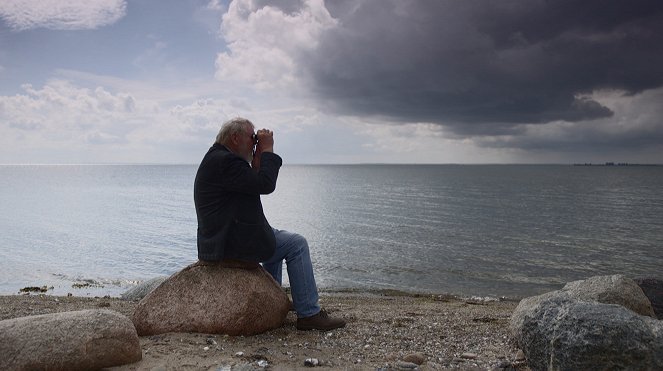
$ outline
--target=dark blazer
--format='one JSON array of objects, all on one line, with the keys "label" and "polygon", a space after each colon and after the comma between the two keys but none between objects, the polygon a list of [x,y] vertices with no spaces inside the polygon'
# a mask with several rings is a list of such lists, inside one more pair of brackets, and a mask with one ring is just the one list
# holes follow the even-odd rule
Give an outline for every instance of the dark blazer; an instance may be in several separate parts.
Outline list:
[{"label": "dark blazer", "polygon": [[198,223],[197,239],[198,259],[212,261],[224,259],[235,259],[260,262],[269,259],[275,252],[275,241],[273,232],[264,215],[260,198],[260,194],[269,194],[275,190],[279,170],[282,163],[281,157],[273,153],[262,153],[259,172],[254,171],[246,161],[233,153],[223,145],[214,144],[203,158],[196,175],[194,186],[194,199]]}]

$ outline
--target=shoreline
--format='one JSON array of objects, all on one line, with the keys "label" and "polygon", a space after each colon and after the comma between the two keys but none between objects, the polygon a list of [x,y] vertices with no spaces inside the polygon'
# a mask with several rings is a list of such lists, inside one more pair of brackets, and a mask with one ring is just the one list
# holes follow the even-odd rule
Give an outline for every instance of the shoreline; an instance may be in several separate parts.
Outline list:
[{"label": "shoreline", "polygon": [[[528,296],[507,296],[459,294],[454,294],[446,292],[438,292],[430,290],[409,290],[403,289],[381,288],[339,287],[319,287],[317,292],[329,295],[358,295],[391,296],[418,297],[438,297],[462,300],[493,301],[501,301],[518,302]],[[105,286],[98,282],[88,283],[92,280],[83,280],[83,284],[75,282],[71,285],[71,290],[66,290],[59,287],[56,290],[52,285],[30,286],[26,286],[16,290],[16,292],[0,292],[0,296],[27,295],[68,296],[87,298],[122,298],[123,294],[140,285],[140,283],[149,280],[139,281],[134,281],[138,284],[124,287],[123,291],[118,294],[119,290],[104,290]],[[286,293],[290,294],[290,286],[283,286]]]},{"label": "shoreline", "polygon": [[[424,370],[451,369],[487,369],[508,365],[519,370],[529,370],[519,356],[519,349],[508,333],[509,319],[518,302],[514,300],[481,300],[444,295],[409,293],[392,290],[320,291],[320,304],[332,315],[344,318],[348,323],[346,328],[325,332],[295,330],[295,314],[290,312],[281,328],[251,337],[188,333],[171,333],[139,338],[144,357],[140,362],[112,368],[118,370],[186,369],[191,370],[259,370],[263,369],[284,370],[309,369],[305,365],[306,359],[317,359],[321,368],[332,369],[374,370],[380,368],[397,368],[406,364],[404,360],[419,357],[423,362],[417,369]],[[45,294],[0,295],[0,320],[25,316],[86,309],[110,309],[131,317],[137,302],[111,297],[56,296]]]}]

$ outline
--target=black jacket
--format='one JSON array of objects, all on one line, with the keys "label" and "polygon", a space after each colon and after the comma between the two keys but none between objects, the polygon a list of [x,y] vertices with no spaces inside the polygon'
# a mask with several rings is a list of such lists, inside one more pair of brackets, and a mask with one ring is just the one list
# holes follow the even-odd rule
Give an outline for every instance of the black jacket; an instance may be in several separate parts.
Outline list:
[{"label": "black jacket", "polygon": [[235,259],[260,262],[269,259],[275,252],[275,241],[273,232],[264,215],[260,198],[260,194],[269,194],[275,190],[279,170],[282,163],[281,157],[273,153],[262,153],[259,172],[254,171],[245,160],[229,151],[224,145],[214,144],[203,158],[196,175],[194,187],[194,199],[198,223],[197,239],[198,259],[212,261],[224,259]]}]

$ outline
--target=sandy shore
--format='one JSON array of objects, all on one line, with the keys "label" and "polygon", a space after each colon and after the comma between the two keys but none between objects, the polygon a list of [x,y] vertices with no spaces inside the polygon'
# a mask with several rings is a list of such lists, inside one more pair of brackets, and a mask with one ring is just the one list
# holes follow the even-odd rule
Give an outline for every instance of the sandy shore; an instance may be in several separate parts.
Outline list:
[{"label": "sandy shore", "polygon": [[[397,369],[413,365],[403,361],[424,358],[420,370],[442,369],[489,370],[499,366],[511,366],[519,370],[528,370],[524,362],[517,360],[518,348],[508,335],[507,329],[509,318],[518,303],[511,301],[477,301],[437,295],[405,295],[398,293],[383,293],[323,292],[321,296],[321,303],[331,315],[340,316],[348,321],[346,328],[324,333],[315,331],[305,332],[295,330],[295,314],[290,312],[283,327],[257,336],[247,337],[185,333],[174,333],[140,338],[143,355],[142,361],[112,369],[117,370],[281,370],[310,369],[304,365],[307,359],[316,359],[320,364],[315,368],[360,370]],[[137,303],[116,298],[59,297],[33,294],[24,295],[0,296],[0,320],[31,315],[95,308],[106,308],[131,316]]]}]

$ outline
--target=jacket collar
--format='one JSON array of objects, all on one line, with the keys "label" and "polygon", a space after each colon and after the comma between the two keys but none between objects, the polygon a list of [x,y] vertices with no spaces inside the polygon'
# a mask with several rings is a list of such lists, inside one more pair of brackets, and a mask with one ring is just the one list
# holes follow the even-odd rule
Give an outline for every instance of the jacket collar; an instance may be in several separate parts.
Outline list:
[{"label": "jacket collar", "polygon": [[214,143],[210,148],[209,151],[218,150],[220,150],[228,152],[232,152],[227,147],[223,145],[218,143]]}]

